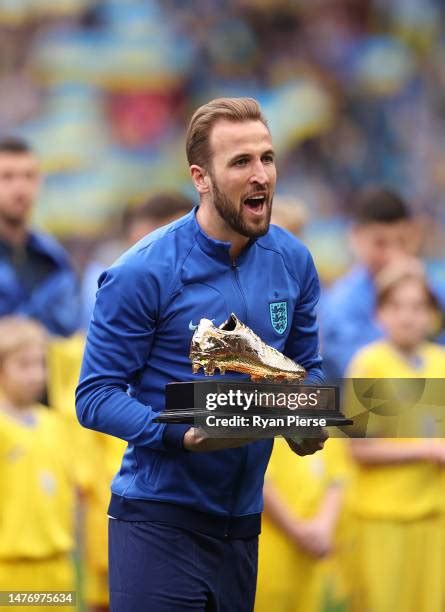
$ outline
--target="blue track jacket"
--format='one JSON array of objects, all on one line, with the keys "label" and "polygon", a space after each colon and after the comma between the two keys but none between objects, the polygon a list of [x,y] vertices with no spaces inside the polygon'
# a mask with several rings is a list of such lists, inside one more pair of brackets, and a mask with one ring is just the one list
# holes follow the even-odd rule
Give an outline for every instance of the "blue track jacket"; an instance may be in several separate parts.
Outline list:
[{"label": "blue track jacket", "polygon": [[17,276],[10,262],[6,260],[0,259],[0,317],[13,314],[34,318],[44,325],[50,333],[62,336],[70,336],[80,327],[80,293],[78,280],[69,260],[67,253],[55,239],[45,233],[33,231],[28,234],[27,241],[32,250],[46,256],[54,265],[54,270],[29,296]]},{"label": "blue track jacket", "polygon": [[[289,233],[273,225],[266,236],[250,242],[233,265],[229,253],[230,244],[209,238],[199,227],[195,210],[183,218],[150,234],[128,251],[100,277],[96,304],[88,332],[80,380],[76,395],[77,416],[83,426],[122,438],[128,442],[122,465],[112,484],[111,516],[132,520],[147,518],[167,520],[174,508],[184,510],[182,522],[192,521],[193,510],[229,520],[259,514],[262,509],[262,489],[264,476],[272,446],[272,440],[256,441],[244,447],[207,453],[186,452],[181,444],[188,425],[154,424],[153,419],[164,407],[164,390],[167,382],[199,380],[203,375],[193,375],[188,355],[194,326],[205,316],[219,326],[233,312],[266,342],[305,366],[312,382],[322,382],[315,307],[319,297],[319,282],[312,259],[306,247]],[[271,304],[286,302],[287,318],[285,328],[277,331],[272,323]]]}]

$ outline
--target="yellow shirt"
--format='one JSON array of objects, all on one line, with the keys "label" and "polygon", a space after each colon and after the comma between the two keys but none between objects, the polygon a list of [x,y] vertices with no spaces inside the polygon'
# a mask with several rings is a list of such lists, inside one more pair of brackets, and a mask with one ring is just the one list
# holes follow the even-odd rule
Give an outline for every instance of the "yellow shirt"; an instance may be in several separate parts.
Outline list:
[{"label": "yellow shirt", "polygon": [[[352,481],[350,493],[350,507],[353,512],[364,517],[409,520],[440,511],[442,494],[441,485],[443,476],[441,467],[425,461],[417,461],[410,463],[367,466],[358,464]],[[445,350],[441,347],[427,342],[418,350],[419,361],[414,366],[386,341],[378,341],[359,351],[349,366],[348,378],[439,378],[445,376]],[[418,439],[400,439],[382,438],[380,442],[389,444],[398,443],[417,443]]]},{"label": "yellow shirt", "polygon": [[348,470],[344,439],[329,439],[326,443],[324,449],[312,455],[300,457],[291,451],[286,441],[281,438],[276,438],[273,451],[266,474],[266,479],[270,479],[279,492],[281,498],[292,512],[302,518],[310,518],[317,513],[327,488],[331,484],[344,482]]},{"label": "yellow shirt", "polygon": [[53,338],[50,344],[48,354],[48,368],[49,374],[48,387],[49,403],[63,413],[76,418],[75,411],[75,391],[79,378],[81,365],[85,343],[85,339],[83,335],[78,334],[67,338]]},{"label": "yellow shirt", "polygon": [[71,550],[74,545],[75,465],[66,421],[58,414],[39,405],[26,412],[26,417],[19,418],[0,410],[0,560],[19,558],[42,558]]},{"label": "yellow shirt", "polygon": [[417,363],[411,363],[388,342],[381,340],[370,344],[358,352],[350,363],[348,370],[348,377],[359,378],[445,378],[445,349],[441,346],[427,342],[422,345],[417,352]]}]

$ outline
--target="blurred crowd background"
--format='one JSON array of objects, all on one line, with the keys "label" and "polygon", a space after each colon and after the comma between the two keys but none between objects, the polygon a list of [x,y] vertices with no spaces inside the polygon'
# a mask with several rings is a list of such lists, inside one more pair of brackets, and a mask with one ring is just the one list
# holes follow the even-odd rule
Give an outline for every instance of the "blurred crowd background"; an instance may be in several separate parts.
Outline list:
[{"label": "blurred crowd background", "polygon": [[191,113],[199,104],[219,95],[251,95],[260,101],[268,118],[279,155],[279,193],[304,200],[310,213],[305,237],[314,254],[323,280],[329,282],[349,265],[349,252],[337,247],[344,231],[350,191],[372,180],[396,188],[422,214],[429,231],[424,253],[439,276],[445,274],[437,262],[444,254],[445,61],[444,10],[442,0],[276,0],[197,0],[193,3],[171,0],[58,0],[0,0],[0,134],[13,131],[29,139],[39,153],[47,177],[35,215],[35,223],[61,237],[70,248],[81,271],[93,245],[111,229],[115,216],[125,204],[134,203],[163,188],[175,189],[195,198],[188,177],[184,151],[184,130]]},{"label": "blurred crowd background", "polygon": [[[35,149],[45,177],[33,210],[33,227],[52,235],[67,248],[68,257],[43,238],[25,245],[19,258],[0,225],[0,315],[19,314],[39,320],[50,333],[48,376],[43,399],[69,425],[70,449],[78,460],[65,485],[83,491],[79,514],[82,538],[70,523],[65,523],[66,539],[60,543],[58,508],[47,506],[46,489],[32,501],[54,521],[49,530],[39,514],[24,513],[28,492],[18,486],[11,506],[9,531],[34,534],[0,548],[0,584],[37,538],[49,544],[52,553],[69,554],[76,548],[78,580],[90,609],[107,610],[106,510],[111,478],[118,468],[124,447],[119,440],[81,430],[74,418],[73,395],[99,273],[138,238],[188,210],[197,200],[189,178],[184,147],[186,125],[196,107],[217,96],[251,96],[258,99],[269,122],[277,155],[279,178],[275,221],[301,236],[313,254],[324,288],[321,324],[328,327],[329,311],[338,316],[330,326],[335,333],[344,331],[351,344],[332,335],[333,362],[338,361],[338,347],[353,353],[364,341],[363,332],[373,317],[377,289],[362,260],[360,278],[345,276],[354,262],[348,239],[352,219],[351,208],[357,190],[374,184],[400,195],[402,202],[391,200],[396,220],[406,221],[402,201],[409,203],[421,230],[408,256],[420,256],[442,310],[445,302],[445,20],[445,4],[440,0],[267,0],[0,0],[0,137],[21,137]],[[262,585],[271,585],[270,594],[259,591],[258,610],[346,610],[354,580],[332,579],[341,565],[333,541],[340,537],[340,552],[350,544],[338,493],[364,455],[360,447],[353,452],[338,439],[327,451],[300,463],[289,477],[289,457],[278,443],[267,482],[276,484],[299,526],[295,536],[299,557],[288,557],[289,533],[280,544],[271,530],[262,540],[268,565],[259,566]],[[367,512],[419,528],[411,502],[424,498],[429,532],[440,549],[445,530],[442,490],[445,459],[445,447],[439,444],[433,452],[426,445],[415,447],[419,463],[409,477],[394,475],[404,486],[395,515],[386,514],[392,490],[379,491],[380,481],[366,485],[355,498],[369,500]],[[3,500],[12,498],[8,477],[16,436],[36,454],[26,470],[38,470],[41,461],[59,461],[62,442],[44,448],[43,437],[18,433],[0,410],[0,485]],[[434,355],[434,367],[396,362],[389,342],[374,358],[386,367],[361,376],[443,376],[445,358],[442,347]],[[6,319],[0,341],[0,384],[4,384],[7,355],[37,341],[35,329],[29,338]],[[444,560],[440,559],[433,587],[425,580],[415,593],[436,592],[437,598],[404,610],[442,612]],[[291,593],[303,607],[276,602],[284,580],[284,565],[290,570],[286,585],[313,585],[313,593]],[[342,289],[329,303],[329,287],[341,276],[344,284],[362,283],[356,311],[348,311],[349,294]],[[430,571],[413,536],[411,574]],[[379,545],[387,535],[375,537],[371,574],[383,579]],[[399,597],[401,581],[390,570],[381,591]],[[420,290],[416,313],[428,311],[430,296],[417,276],[413,282]],[[8,266],[26,281],[29,295],[24,297],[12,282]],[[326,608],[324,593],[327,575],[337,591]],[[427,323],[420,322],[416,350],[430,336]],[[36,273],[57,276],[57,284],[38,283]],[[385,205],[366,219],[385,223]],[[376,607],[371,612],[402,609],[396,601],[390,608]],[[353,612],[363,612],[359,591]],[[439,315],[435,321],[435,339],[442,328]],[[13,291],[18,306],[8,306]],[[319,573],[319,559],[329,564]],[[431,542],[419,531],[424,546]],[[27,563],[23,575],[35,570]],[[370,327],[369,341],[378,338]],[[54,572],[52,564],[41,571]],[[388,543],[394,534],[389,527]]]}]

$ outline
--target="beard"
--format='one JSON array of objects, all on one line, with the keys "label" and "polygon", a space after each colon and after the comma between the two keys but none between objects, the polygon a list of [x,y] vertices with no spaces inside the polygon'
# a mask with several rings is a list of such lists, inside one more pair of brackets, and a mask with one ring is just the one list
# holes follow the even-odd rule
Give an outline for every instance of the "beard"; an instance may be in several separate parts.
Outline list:
[{"label": "beard", "polygon": [[0,201],[0,218],[4,224],[12,228],[17,228],[26,224],[31,213],[32,202],[26,199],[22,200]]},{"label": "beard", "polygon": [[241,235],[248,238],[258,238],[266,234],[269,228],[272,209],[272,198],[265,204],[266,208],[266,216],[262,219],[258,219],[258,223],[251,222],[244,220],[244,206],[241,202],[239,209],[233,202],[224,192],[220,190],[214,177],[211,177],[213,185],[213,199],[215,207],[220,216],[232,230]]},{"label": "beard", "polygon": [[15,229],[26,225],[27,217],[26,218],[22,215],[16,215],[4,213],[0,213],[0,218],[5,225]]}]

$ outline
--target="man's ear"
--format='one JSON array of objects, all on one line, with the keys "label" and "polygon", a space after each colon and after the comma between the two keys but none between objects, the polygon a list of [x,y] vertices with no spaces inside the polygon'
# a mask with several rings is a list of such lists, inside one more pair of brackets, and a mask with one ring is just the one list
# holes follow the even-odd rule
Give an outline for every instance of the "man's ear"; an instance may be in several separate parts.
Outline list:
[{"label": "man's ear", "polygon": [[208,173],[205,169],[200,166],[194,164],[190,166],[190,174],[195,187],[200,195],[209,193],[210,189],[211,181],[210,177]]}]

